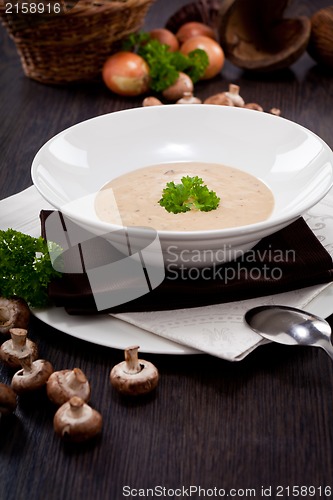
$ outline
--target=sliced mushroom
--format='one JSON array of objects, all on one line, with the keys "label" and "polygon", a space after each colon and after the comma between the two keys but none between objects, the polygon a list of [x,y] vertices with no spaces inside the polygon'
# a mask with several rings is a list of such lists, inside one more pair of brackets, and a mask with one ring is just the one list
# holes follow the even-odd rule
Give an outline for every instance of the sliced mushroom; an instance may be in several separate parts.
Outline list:
[{"label": "sliced mushroom", "polygon": [[69,400],[72,396],[77,396],[86,402],[89,400],[91,392],[90,384],[83,371],[79,368],[75,368],[72,370],[61,370],[52,373],[48,379],[46,388],[49,399],[54,403],[60,406]]},{"label": "sliced mushroom", "polygon": [[22,369],[16,372],[13,377],[11,384],[12,388],[17,394],[21,394],[39,389],[43,387],[46,384],[49,377],[53,371],[53,367],[49,361],[42,359],[40,359],[33,361],[30,353],[20,359]]},{"label": "sliced mushroom", "polygon": [[85,441],[94,437],[100,433],[102,429],[102,415],[87,404],[81,398],[74,396],[60,407],[55,414],[53,422],[55,432],[61,437],[66,440],[77,442]]},{"label": "sliced mushroom", "polygon": [[26,329],[20,328],[11,328],[9,332],[11,336],[11,339],[6,341],[1,345],[0,350],[0,359],[8,366],[13,368],[17,368],[21,367],[20,358],[26,354],[30,353],[33,361],[38,358],[38,348],[36,343],[27,338],[28,333]]},{"label": "sliced mushroom", "polygon": [[122,394],[131,395],[141,395],[150,392],[156,388],[159,378],[159,374],[157,368],[150,362],[138,358],[138,354],[139,346],[132,346],[125,349],[125,361],[118,364],[113,367],[110,373],[110,379],[112,386]]},{"label": "sliced mushroom", "polygon": [[18,297],[8,298],[0,297],[0,333],[8,334],[11,328],[27,328],[30,316],[30,310],[28,304],[22,299]]},{"label": "sliced mushroom", "polygon": [[15,411],[17,404],[17,396],[13,389],[8,385],[6,384],[0,383],[0,417],[2,416],[9,415]]}]

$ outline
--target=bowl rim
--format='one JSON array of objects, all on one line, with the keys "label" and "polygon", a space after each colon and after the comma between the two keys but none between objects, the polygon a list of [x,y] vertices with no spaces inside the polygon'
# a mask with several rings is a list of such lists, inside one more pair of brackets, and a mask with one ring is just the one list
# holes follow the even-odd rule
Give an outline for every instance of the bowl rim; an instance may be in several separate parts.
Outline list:
[{"label": "bowl rim", "polygon": [[[309,203],[305,204],[304,210],[300,213],[299,208],[292,210],[286,214],[280,216],[277,214],[271,217],[255,223],[227,228],[200,230],[183,231],[155,229],[142,226],[128,226],[132,229],[140,230],[149,229],[154,229],[159,236],[176,240],[184,239],[184,235],[188,241],[197,239],[198,235],[209,238],[219,237],[220,239],[238,236],[254,235],[266,230],[291,223],[301,216],[308,210],[317,204],[330,190],[333,186],[333,151],[325,141],[319,136],[304,126],[284,117],[278,116],[265,112],[260,112],[251,109],[236,107],[202,104],[185,104],[181,105],[173,104],[168,104],[163,106],[158,106],[163,114],[163,109],[177,109],[179,110],[188,108],[192,109],[205,107],[222,109],[227,113],[251,113],[260,118],[263,114],[266,120],[282,120],[286,122],[297,129],[304,131],[319,141],[329,155],[330,159],[329,165],[331,169],[330,175],[330,179],[325,188],[320,191]],[[78,122],[62,130],[53,136],[40,147],[33,159],[31,167],[31,177],[34,185],[43,198],[56,209],[60,211],[70,219],[87,227],[94,228],[104,234],[119,230],[127,226],[109,223],[101,220],[93,220],[79,214],[72,214],[70,210],[66,210],[66,204],[61,206],[47,197],[40,187],[37,180],[37,160],[47,146],[57,138],[79,126],[83,126],[89,122],[98,121],[107,117],[121,114],[148,113],[156,107],[138,107],[136,108],[129,108],[102,114]]]}]

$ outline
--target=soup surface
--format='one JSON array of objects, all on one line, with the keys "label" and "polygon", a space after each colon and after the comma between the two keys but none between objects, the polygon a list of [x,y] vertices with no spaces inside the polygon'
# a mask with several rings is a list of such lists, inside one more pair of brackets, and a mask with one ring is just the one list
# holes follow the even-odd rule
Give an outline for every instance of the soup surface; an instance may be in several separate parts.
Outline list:
[{"label": "soup surface", "polygon": [[[181,162],[175,163],[154,165],[138,169],[118,177],[106,184],[98,193],[95,200],[95,209],[98,217],[103,221],[126,226],[138,226],[151,227],[157,230],[188,231],[220,229],[251,224],[267,219],[273,210],[274,200],[272,192],[264,183],[254,176],[235,168],[217,164],[194,162]],[[215,191],[220,200],[218,208],[208,212],[192,210],[179,214],[170,213],[158,203],[162,196],[162,192],[168,182],[174,181],[177,185],[183,176],[200,176],[209,189]]]}]

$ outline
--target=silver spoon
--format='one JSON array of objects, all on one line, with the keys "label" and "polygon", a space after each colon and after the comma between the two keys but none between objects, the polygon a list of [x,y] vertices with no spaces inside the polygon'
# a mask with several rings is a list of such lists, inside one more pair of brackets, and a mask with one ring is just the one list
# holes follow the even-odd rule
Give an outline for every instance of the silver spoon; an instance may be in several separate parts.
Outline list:
[{"label": "silver spoon", "polygon": [[247,311],[244,317],[246,322],[252,329],[263,337],[275,342],[288,345],[305,345],[319,347],[323,348],[329,356],[333,359],[333,346],[331,340],[332,331],[329,323],[325,320],[313,314],[294,308],[286,306],[275,305],[273,306],[261,306],[253,308]]}]

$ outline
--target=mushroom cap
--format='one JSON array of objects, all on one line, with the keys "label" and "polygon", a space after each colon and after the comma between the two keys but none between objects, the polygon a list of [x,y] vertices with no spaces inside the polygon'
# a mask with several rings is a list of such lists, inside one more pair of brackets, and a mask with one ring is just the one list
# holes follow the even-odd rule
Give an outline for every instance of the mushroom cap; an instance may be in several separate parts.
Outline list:
[{"label": "mushroom cap", "polygon": [[304,53],[307,47],[311,31],[311,22],[309,18],[302,16],[288,19],[283,17],[283,13],[288,4],[288,0],[231,0],[223,0],[219,15],[218,30],[221,44],[225,53],[226,58],[235,65],[246,70],[267,71],[277,70],[288,67]]},{"label": "mushroom cap", "polygon": [[102,418],[101,414],[92,408],[81,399],[81,398],[74,396],[60,407],[55,414],[53,422],[55,432],[61,437],[66,440],[77,442],[85,441],[94,437],[100,433],[102,429]]},{"label": "mushroom cap", "polygon": [[26,370],[23,368],[15,373],[12,379],[11,386],[14,391],[18,394],[22,394],[28,392],[40,389],[45,385],[49,377],[53,371],[53,367],[49,361],[43,359],[39,359],[31,362],[31,371]]},{"label": "mushroom cap", "polygon": [[46,387],[48,398],[54,403],[60,406],[69,400],[72,396],[77,396],[86,402],[90,399],[91,391],[90,384],[82,370],[78,368],[74,368],[73,370],[68,369],[53,372],[48,379]]},{"label": "mushroom cap", "polygon": [[5,334],[9,334],[9,330],[12,328],[22,328],[26,329],[28,325],[30,317],[30,310],[28,305],[24,299],[17,297],[8,298],[0,297],[0,333]]},{"label": "mushroom cap", "polygon": [[131,374],[126,372],[126,361],[119,363],[113,367],[110,373],[110,381],[113,387],[122,394],[127,395],[141,395],[146,394],[154,390],[158,384],[159,376],[158,370],[153,364],[148,361],[139,359],[138,361],[141,367],[141,372]]},{"label": "mushroom cap", "polygon": [[8,415],[14,412],[16,408],[17,404],[17,396],[13,389],[8,385],[1,383],[0,384],[0,415]]},{"label": "mushroom cap", "polygon": [[333,69],[333,5],[332,5],[315,12],[311,18],[311,34],[307,50],[311,57],[318,63],[328,68]]}]

